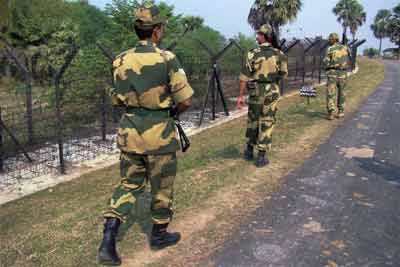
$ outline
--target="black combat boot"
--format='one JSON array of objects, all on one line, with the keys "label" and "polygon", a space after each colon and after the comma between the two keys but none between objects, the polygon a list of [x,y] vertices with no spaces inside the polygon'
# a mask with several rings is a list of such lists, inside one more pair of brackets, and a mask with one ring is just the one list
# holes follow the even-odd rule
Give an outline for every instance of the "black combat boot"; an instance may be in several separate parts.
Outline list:
[{"label": "black combat boot", "polygon": [[252,146],[248,144],[247,147],[244,152],[244,159],[250,161],[251,159],[252,161],[254,157],[253,154],[253,146]]},{"label": "black combat boot", "polygon": [[178,243],[181,238],[181,237],[180,233],[171,233],[167,232],[168,223],[166,224],[154,224],[153,226],[151,238],[150,243],[151,249],[155,250],[159,250],[165,248],[169,246],[172,246]]},{"label": "black combat boot", "polygon": [[263,167],[269,164],[269,161],[266,155],[266,152],[264,151],[259,151],[258,154],[258,156],[255,164],[257,168],[258,167]]},{"label": "black combat boot", "polygon": [[103,265],[110,266],[117,266],[121,265],[121,261],[116,250],[116,238],[121,221],[116,218],[107,218],[104,227],[104,234],[102,242],[98,251],[98,262]]}]

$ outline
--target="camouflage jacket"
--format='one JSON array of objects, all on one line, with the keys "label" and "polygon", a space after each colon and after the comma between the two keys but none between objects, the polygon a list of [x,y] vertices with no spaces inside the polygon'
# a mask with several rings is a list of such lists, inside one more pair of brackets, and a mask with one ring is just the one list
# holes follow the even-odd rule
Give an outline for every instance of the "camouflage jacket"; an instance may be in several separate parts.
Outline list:
[{"label": "camouflage jacket", "polygon": [[333,77],[344,78],[346,77],[348,68],[349,68],[350,52],[348,47],[339,43],[336,43],[328,48],[325,57],[323,61],[326,71],[328,77]]},{"label": "camouflage jacket", "polygon": [[148,155],[155,154],[162,154],[175,152],[179,149],[179,145],[173,119],[170,117],[169,112],[173,106],[186,100],[193,95],[193,91],[189,84],[185,73],[177,59],[173,53],[159,49],[155,44],[147,41],[140,41],[135,48],[125,51],[116,58],[113,64],[114,70],[114,88],[111,92],[111,97],[113,105],[126,107],[126,112],[121,119],[120,124],[117,141],[118,147],[125,152]]},{"label": "camouflage jacket", "polygon": [[268,43],[264,43],[257,48],[249,51],[245,59],[240,76],[240,80],[245,81],[256,80],[260,83],[278,83],[282,79],[287,76],[288,72],[287,58],[282,51],[274,48]]}]

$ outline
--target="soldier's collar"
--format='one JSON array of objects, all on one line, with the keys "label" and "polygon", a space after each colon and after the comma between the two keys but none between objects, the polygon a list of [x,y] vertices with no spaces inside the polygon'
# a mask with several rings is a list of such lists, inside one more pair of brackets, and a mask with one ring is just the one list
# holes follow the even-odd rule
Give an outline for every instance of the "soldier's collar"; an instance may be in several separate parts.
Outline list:
[{"label": "soldier's collar", "polygon": [[154,46],[155,48],[156,44],[149,40],[139,40],[138,45],[139,46]]},{"label": "soldier's collar", "polygon": [[259,45],[262,47],[271,47],[271,44],[267,42],[264,43]]}]

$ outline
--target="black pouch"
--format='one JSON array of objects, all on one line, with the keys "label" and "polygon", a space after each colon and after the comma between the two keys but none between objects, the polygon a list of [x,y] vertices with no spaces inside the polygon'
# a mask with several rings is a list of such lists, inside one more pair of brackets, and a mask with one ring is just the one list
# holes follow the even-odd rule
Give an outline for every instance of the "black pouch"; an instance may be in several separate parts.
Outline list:
[{"label": "black pouch", "polygon": [[258,87],[257,81],[253,80],[251,80],[247,82],[247,89],[249,93],[250,96],[255,96],[257,95]]}]

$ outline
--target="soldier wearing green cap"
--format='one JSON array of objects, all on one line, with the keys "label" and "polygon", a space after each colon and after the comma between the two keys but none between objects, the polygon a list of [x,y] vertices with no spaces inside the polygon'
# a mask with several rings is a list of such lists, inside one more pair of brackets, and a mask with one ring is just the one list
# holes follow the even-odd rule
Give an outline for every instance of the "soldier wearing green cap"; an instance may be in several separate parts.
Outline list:
[{"label": "soldier wearing green cap", "polygon": [[255,147],[258,151],[256,162],[256,167],[263,167],[269,163],[266,152],[271,149],[272,139],[272,134],[276,121],[277,104],[280,97],[280,90],[279,86],[280,82],[288,73],[287,62],[287,57],[278,49],[272,47],[273,33],[272,29],[269,25],[263,24],[256,32],[256,36],[259,47],[248,52],[243,65],[240,77],[240,91],[237,103],[237,108],[240,109],[244,104],[244,92],[247,87],[249,95],[248,107],[248,119],[246,135],[247,139],[247,146],[244,154],[245,160],[252,160]]},{"label": "soldier wearing green cap", "polygon": [[339,43],[339,36],[335,33],[331,33],[329,36],[329,43],[330,45],[327,50],[326,55],[323,61],[325,68],[328,81],[327,82],[327,103],[328,119],[333,120],[336,114],[337,118],[344,118],[345,106],[346,84],[347,72],[349,67],[350,55],[351,55],[348,47]]},{"label": "soldier wearing green cap", "polygon": [[173,114],[184,112],[191,104],[193,91],[189,84],[185,73],[175,55],[168,51],[161,50],[158,46],[164,34],[164,21],[157,6],[140,6],[136,11],[134,27],[136,33],[140,40],[135,47],[120,54],[113,63],[115,88],[111,91],[111,96],[113,105],[124,107],[126,111],[122,117],[118,131],[117,144],[121,151],[120,162],[120,171],[121,179],[110,200],[108,210],[104,213],[105,221],[104,236],[98,252],[99,263],[113,266],[120,265],[121,261],[116,250],[116,237],[120,224],[124,222],[137,201],[138,197],[145,189],[147,181],[151,184],[152,201],[151,208],[153,227],[150,239],[150,245],[152,249],[160,249],[176,244],[180,239],[180,233],[170,233],[166,230],[173,216],[172,204],[174,179],[177,171],[177,163],[176,152],[179,148]]}]

